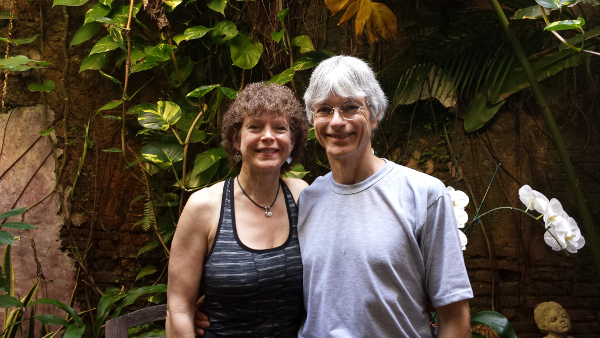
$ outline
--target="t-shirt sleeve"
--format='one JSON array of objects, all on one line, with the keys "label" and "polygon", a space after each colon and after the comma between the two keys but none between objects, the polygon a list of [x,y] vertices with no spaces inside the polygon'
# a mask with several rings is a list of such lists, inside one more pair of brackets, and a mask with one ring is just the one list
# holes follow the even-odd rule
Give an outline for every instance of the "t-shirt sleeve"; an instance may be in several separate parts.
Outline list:
[{"label": "t-shirt sleeve", "polygon": [[437,198],[430,198],[431,201],[428,205],[423,226],[422,251],[425,264],[427,292],[435,308],[473,297],[471,286],[468,277],[461,248],[457,225],[454,213],[452,200],[443,187],[441,192],[438,188]]}]

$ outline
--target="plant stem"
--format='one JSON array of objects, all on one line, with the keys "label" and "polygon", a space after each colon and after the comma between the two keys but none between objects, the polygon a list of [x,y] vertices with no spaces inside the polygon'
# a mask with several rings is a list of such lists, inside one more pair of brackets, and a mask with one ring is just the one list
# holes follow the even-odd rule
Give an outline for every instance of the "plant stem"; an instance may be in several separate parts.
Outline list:
[{"label": "plant stem", "polygon": [[130,4],[127,24],[124,29],[127,39],[127,58],[125,64],[125,74],[123,90],[122,97],[122,115],[121,138],[121,148],[126,164],[127,160],[125,156],[125,146],[126,124],[126,109],[127,93],[129,78],[131,62],[131,44],[130,31],[132,16],[133,16],[134,0],[130,0]]},{"label": "plant stem", "polygon": [[600,280],[600,246],[585,199],[577,178],[568,152],[564,142],[545,97],[533,72],[531,66],[519,41],[509,27],[509,23],[498,1],[499,0],[489,0],[499,19],[507,35],[510,42],[514,49],[526,75],[530,84],[532,90],[540,106],[543,110],[546,121],[565,171],[570,188],[574,196],[575,202],[582,220],[583,229],[586,236],[586,241],[593,257],[597,274]]}]

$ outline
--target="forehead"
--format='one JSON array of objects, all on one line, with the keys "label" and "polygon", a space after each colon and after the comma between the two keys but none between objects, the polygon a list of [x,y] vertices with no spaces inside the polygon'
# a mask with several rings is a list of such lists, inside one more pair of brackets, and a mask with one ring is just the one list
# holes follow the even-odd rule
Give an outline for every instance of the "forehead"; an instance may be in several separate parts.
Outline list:
[{"label": "forehead", "polygon": [[281,113],[274,114],[276,113],[255,113],[253,114],[247,114],[243,119],[243,125],[250,122],[273,123],[284,123],[288,124],[289,122],[285,115]]},{"label": "forehead", "polygon": [[553,308],[548,311],[548,316],[558,316],[566,314],[566,311],[562,308]]},{"label": "forehead", "polygon": [[366,98],[364,97],[346,96],[346,97],[335,95],[329,97],[317,102],[316,105],[327,105],[338,104],[355,103],[366,104]]}]

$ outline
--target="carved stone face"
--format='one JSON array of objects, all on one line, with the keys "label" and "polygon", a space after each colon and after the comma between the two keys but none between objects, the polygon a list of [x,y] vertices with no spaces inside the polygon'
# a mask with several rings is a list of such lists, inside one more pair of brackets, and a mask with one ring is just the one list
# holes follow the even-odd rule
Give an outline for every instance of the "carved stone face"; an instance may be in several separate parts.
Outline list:
[{"label": "carved stone face", "polygon": [[545,329],[548,333],[561,334],[566,334],[571,328],[571,323],[570,318],[564,309],[562,307],[558,308],[554,308],[548,311],[545,317]]}]

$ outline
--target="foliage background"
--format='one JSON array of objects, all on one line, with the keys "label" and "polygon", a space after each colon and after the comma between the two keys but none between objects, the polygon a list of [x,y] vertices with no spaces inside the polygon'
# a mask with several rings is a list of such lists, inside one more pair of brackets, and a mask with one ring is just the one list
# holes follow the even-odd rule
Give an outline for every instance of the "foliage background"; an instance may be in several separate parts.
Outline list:
[{"label": "foliage background", "polygon": [[[482,91],[467,87],[450,109],[420,93],[410,100],[394,95],[405,66],[424,64],[427,75],[432,64],[450,70],[451,75],[476,73],[485,61],[484,54],[498,55],[510,49],[486,1],[381,1],[398,17],[399,39],[370,46],[368,34],[355,35],[354,18],[338,26],[344,11],[332,16],[323,0],[231,2],[221,14],[209,8],[203,0],[180,5],[171,13],[161,12],[159,2],[148,1],[147,10],[140,10],[132,25],[132,34],[149,46],[176,45],[177,70],[169,52],[149,69],[130,75],[125,97],[122,88],[125,82],[124,51],[118,47],[109,52],[102,76],[97,70],[78,70],[101,39],[110,33],[106,21],[90,40],[69,46],[95,1],[77,7],[54,6],[48,1],[3,1],[4,12],[12,8],[17,17],[11,32],[14,39],[41,35],[31,43],[11,47],[9,52],[52,63],[45,68],[5,74],[6,94],[2,97],[7,108],[45,104],[56,116],[45,123],[54,130],[54,138],[42,140],[61,150],[56,162],[62,221],[59,241],[73,261],[70,270],[79,274],[73,306],[81,311],[95,309],[109,286],[126,289],[165,283],[166,253],[158,239],[157,231],[166,244],[179,208],[180,191],[173,187],[183,169],[179,163],[156,171],[151,160],[143,172],[134,161],[149,142],[177,142],[172,132],[157,132],[140,124],[135,114],[125,114],[125,123],[118,119],[124,107],[109,104],[125,98],[125,111],[143,103],[156,104],[159,100],[175,102],[181,107],[181,120],[193,120],[201,109],[205,114],[197,129],[206,133],[202,141],[188,145],[188,170],[193,171],[195,156],[218,146],[219,117],[231,100],[217,87],[201,98],[185,98],[185,94],[199,87],[216,84],[237,90],[247,82],[268,80],[281,73],[304,55],[297,46],[288,54],[286,48],[295,36],[308,35],[316,51],[327,50],[336,54],[355,55],[372,61],[393,103],[401,103],[383,121],[373,142],[376,154],[436,176],[450,185],[455,181],[451,160],[460,154],[459,187],[480,203],[498,162],[503,164],[485,200],[483,210],[502,205],[518,206],[517,189],[526,183],[550,197],[559,198],[571,215],[576,211],[553,145],[535,101],[527,89],[511,95],[489,123],[471,134],[463,130],[471,99]],[[588,250],[568,257],[551,251],[543,242],[543,230],[520,215],[505,212],[494,214],[473,230],[465,256],[476,298],[470,303],[473,311],[495,309],[509,318],[520,337],[538,337],[532,311],[537,303],[554,299],[566,308],[575,324],[572,333],[580,337],[595,337],[600,328],[600,289]],[[598,58],[590,58],[574,68],[567,68],[542,83],[565,139],[590,206],[598,205],[600,198],[600,113],[596,99],[598,92]],[[175,43],[175,36],[196,25],[211,27],[226,20],[234,21],[239,31],[264,49],[255,67],[245,70],[232,65],[229,42],[220,43],[208,34],[203,38]],[[303,163],[309,182],[328,171],[324,151],[312,139]],[[520,39],[540,48],[556,44],[549,34],[538,38],[541,24],[526,23],[518,30]],[[301,98],[310,73],[309,69],[296,72],[290,84]],[[57,87],[48,92],[31,92],[27,85],[52,80]],[[583,8],[589,27],[598,26],[598,7]],[[213,180],[230,174],[217,153],[216,168]],[[14,268],[34,266],[33,255],[20,257]],[[455,40],[453,34],[473,37],[458,44],[440,43]],[[285,28],[288,37],[276,42],[272,34]],[[1,36],[7,36],[11,24],[4,18]],[[282,24],[276,14],[287,7],[289,11]],[[95,310],[82,316],[87,322],[97,319]],[[18,285],[22,296],[31,286],[31,282]],[[29,205],[10,196],[6,197],[18,207]],[[508,65],[510,59],[497,58],[494,65]],[[54,296],[67,305],[72,295]],[[52,290],[52,281],[42,279],[39,283]],[[598,208],[591,208],[597,231]],[[477,208],[473,205],[466,209],[472,217]],[[148,305],[145,300],[134,304],[133,308]],[[188,75],[182,84],[176,73]],[[0,175],[10,165],[2,161]],[[160,293],[150,301],[165,301]],[[497,66],[500,79],[506,67]],[[21,243],[29,247],[24,234]],[[112,6],[129,5],[115,1]]]}]

